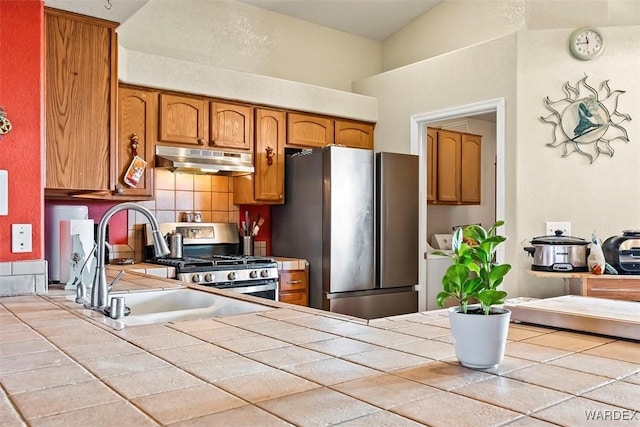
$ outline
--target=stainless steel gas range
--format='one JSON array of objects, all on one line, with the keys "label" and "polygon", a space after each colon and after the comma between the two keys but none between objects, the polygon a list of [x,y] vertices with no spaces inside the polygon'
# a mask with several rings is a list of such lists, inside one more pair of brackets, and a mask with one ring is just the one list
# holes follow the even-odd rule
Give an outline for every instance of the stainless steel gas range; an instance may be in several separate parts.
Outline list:
[{"label": "stainless steel gas range", "polygon": [[174,267],[176,271],[176,279],[190,283],[224,289],[278,301],[278,275],[277,264],[273,258],[267,257],[241,255],[239,234],[235,224],[219,223],[196,223],[182,222],[180,223],[160,223],[160,230],[163,236],[167,236],[174,231],[182,235],[182,258],[153,258],[152,242],[150,239],[149,226],[147,226],[145,254],[147,262]]}]

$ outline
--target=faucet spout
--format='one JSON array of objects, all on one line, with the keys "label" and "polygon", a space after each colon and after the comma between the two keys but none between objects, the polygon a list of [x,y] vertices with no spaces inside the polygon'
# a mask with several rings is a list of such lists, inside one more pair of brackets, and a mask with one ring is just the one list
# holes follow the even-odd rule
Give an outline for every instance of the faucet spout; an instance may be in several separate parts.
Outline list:
[{"label": "faucet spout", "polygon": [[91,293],[91,309],[101,310],[107,305],[109,289],[107,283],[104,259],[105,255],[106,225],[114,214],[124,210],[134,210],[140,212],[147,218],[150,223],[152,231],[154,243],[154,248],[156,256],[160,257],[168,255],[170,252],[165,241],[162,236],[160,231],[158,222],[150,210],[136,203],[130,202],[125,202],[112,207],[104,214],[99,223],[97,228],[96,245],[96,266]]}]

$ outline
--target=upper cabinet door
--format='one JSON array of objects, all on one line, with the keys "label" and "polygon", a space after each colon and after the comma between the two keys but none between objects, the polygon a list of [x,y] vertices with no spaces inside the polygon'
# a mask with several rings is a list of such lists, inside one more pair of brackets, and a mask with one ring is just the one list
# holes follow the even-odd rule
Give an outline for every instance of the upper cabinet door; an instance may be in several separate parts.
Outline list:
[{"label": "upper cabinet door", "polygon": [[159,139],[166,142],[173,143],[195,145],[204,145],[207,128],[207,111],[205,99],[183,96],[164,94],[160,94],[159,101]]},{"label": "upper cabinet door", "polygon": [[225,103],[214,101],[210,103],[210,146],[247,150],[252,150],[253,108],[249,106]]},{"label": "upper cabinet door", "polygon": [[437,130],[428,127],[426,140],[427,144],[427,148],[426,152],[427,156],[427,167],[426,171],[427,181],[427,202],[432,202],[436,200],[437,196]]},{"label": "upper cabinet door", "polygon": [[285,128],[285,113],[281,111],[262,109],[256,109],[255,115],[256,119],[255,163],[255,197],[256,201],[277,202],[283,203],[284,199],[284,160]]},{"label": "upper cabinet door", "polygon": [[438,132],[437,151],[437,166],[438,172],[437,183],[437,200],[444,202],[460,202],[460,179],[461,161],[460,157],[461,141],[461,134],[456,132],[441,130]]},{"label": "upper cabinet door", "polygon": [[463,203],[475,203],[479,204],[481,201],[481,135],[463,134],[461,142],[461,196],[460,201]]},{"label": "upper cabinet door", "polygon": [[[153,166],[154,146],[156,137],[157,101],[157,92],[135,88],[121,87],[119,91],[118,138],[116,157],[116,172],[117,180],[115,184],[116,194],[127,196],[146,198],[153,196]],[[132,186],[133,182],[125,177],[135,157],[136,152],[141,159],[148,162],[136,185]]]},{"label": "upper cabinet door", "polygon": [[374,125],[370,123],[357,122],[345,120],[335,120],[335,144],[343,145],[348,147],[368,149],[372,151],[374,144]]},{"label": "upper cabinet door", "polygon": [[334,120],[329,118],[305,114],[289,113],[287,117],[287,145],[299,147],[321,147],[334,143]]},{"label": "upper cabinet door", "polygon": [[45,112],[46,189],[68,194],[77,192],[110,191],[112,144],[115,139],[116,128],[115,124],[117,83],[116,73],[117,49],[115,29],[116,23],[81,16],[47,8],[45,14],[46,63]]},{"label": "upper cabinet door", "polygon": [[284,204],[284,154],[286,123],[286,114],[282,111],[260,108],[255,108],[254,162],[255,170],[254,174],[245,175],[234,177],[233,185],[234,195],[234,204]]}]

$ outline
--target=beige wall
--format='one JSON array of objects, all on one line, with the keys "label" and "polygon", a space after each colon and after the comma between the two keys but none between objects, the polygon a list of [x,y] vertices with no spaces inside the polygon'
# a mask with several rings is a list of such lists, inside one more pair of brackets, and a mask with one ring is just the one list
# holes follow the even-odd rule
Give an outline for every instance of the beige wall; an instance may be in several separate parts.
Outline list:
[{"label": "beige wall", "polygon": [[[543,233],[544,221],[572,221],[572,235],[589,239],[594,230],[601,239],[616,235],[627,229],[640,229],[640,116],[640,80],[637,75],[640,68],[640,26],[628,27],[601,27],[608,43],[606,50],[600,58],[589,62],[576,61],[567,52],[566,41],[571,30],[557,30],[524,32],[518,35],[518,52],[517,147],[516,180],[518,188],[515,205],[517,210],[517,240],[521,242]],[[549,114],[541,101],[547,96],[556,101],[566,96],[561,87],[566,81],[574,85],[587,74],[590,85],[598,89],[601,83],[608,80],[611,90],[627,91],[618,98],[620,112],[631,114],[632,121],[621,124],[628,131],[629,144],[617,139],[610,144],[616,152],[612,158],[602,154],[592,165],[586,158],[575,153],[563,159],[561,148],[551,148],[544,145],[551,141],[552,126],[541,122],[537,117]],[[520,293],[539,291],[542,295],[563,290],[562,283],[559,279],[556,286],[544,290],[539,279],[532,279],[521,272],[530,264],[524,253],[518,252],[517,264],[520,268]],[[604,102],[611,113],[615,108],[611,102]]]},{"label": "beige wall", "polygon": [[351,82],[380,72],[381,56],[381,45],[377,42],[234,1],[220,0],[152,0],[118,28],[119,42],[126,49],[208,65],[226,69],[267,76],[350,92]]},{"label": "beige wall", "polygon": [[506,35],[525,28],[525,0],[446,0],[383,42],[383,55],[382,70],[386,71],[417,62],[429,58]]},{"label": "beige wall", "polygon": [[605,26],[640,25],[640,1],[634,0],[444,0],[441,4],[429,11],[383,42],[382,47],[382,70],[386,71],[481,43],[526,29],[557,29],[578,28],[586,25]]},{"label": "beige wall", "polygon": [[[506,127],[506,174],[510,177],[517,176],[515,168],[517,147],[515,143],[516,127],[517,61],[517,36],[511,35],[478,45],[472,48],[460,50],[384,73],[355,83],[354,87],[357,92],[377,97],[379,105],[375,150],[411,153],[410,120],[412,116],[480,102],[491,99],[504,98],[506,105],[505,119]],[[514,201],[517,188],[516,179],[510,179],[505,183],[507,200]],[[512,214],[506,217],[505,233],[510,236],[515,234],[516,222]],[[517,292],[517,279],[512,275],[505,282],[506,289],[513,294]],[[512,238],[508,243],[507,253],[515,254],[517,245]],[[513,209],[513,204],[507,202],[507,209]],[[514,258],[509,256],[507,262]]]},{"label": "beige wall", "polygon": [[640,65],[640,27],[602,27],[608,43],[605,53],[598,59],[586,63],[573,59],[566,48],[570,29],[526,31],[446,54],[357,82],[354,86],[358,92],[377,97],[379,104],[379,119],[376,129],[376,150],[410,152],[410,116],[501,97],[506,99],[506,194],[505,206],[506,234],[510,237],[506,249],[506,260],[514,265],[514,271],[504,285],[511,294],[541,297],[564,294],[564,285],[561,279],[546,280],[533,278],[526,273],[531,264],[523,248],[531,238],[544,234],[544,221],[571,221],[573,235],[586,238],[595,230],[601,238],[620,234],[622,230],[640,228],[640,127],[638,119],[624,123],[631,142],[614,141],[615,156],[611,158],[602,155],[593,165],[577,154],[562,159],[560,150],[546,147],[551,137],[551,126],[540,122],[539,117],[548,114],[542,103],[544,98],[560,99],[565,96],[561,86],[567,81],[574,83],[586,74],[593,85],[598,87],[602,81],[608,80],[612,90],[618,89],[628,91],[619,97],[619,109],[634,116],[640,109],[640,80],[636,76]]}]

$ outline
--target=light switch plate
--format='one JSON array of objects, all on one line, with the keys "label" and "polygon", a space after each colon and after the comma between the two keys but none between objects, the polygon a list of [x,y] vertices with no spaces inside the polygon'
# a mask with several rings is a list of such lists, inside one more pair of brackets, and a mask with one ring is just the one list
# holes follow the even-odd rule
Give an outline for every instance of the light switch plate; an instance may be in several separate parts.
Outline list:
[{"label": "light switch plate", "polygon": [[12,253],[19,253],[32,252],[32,224],[12,224]]},{"label": "light switch plate", "polygon": [[8,215],[8,171],[4,170],[0,170],[0,215],[4,216]]}]

